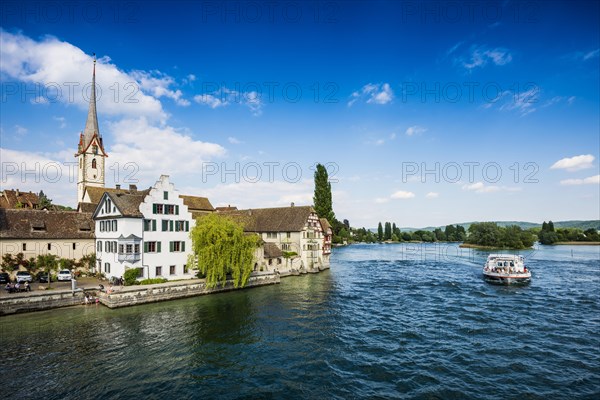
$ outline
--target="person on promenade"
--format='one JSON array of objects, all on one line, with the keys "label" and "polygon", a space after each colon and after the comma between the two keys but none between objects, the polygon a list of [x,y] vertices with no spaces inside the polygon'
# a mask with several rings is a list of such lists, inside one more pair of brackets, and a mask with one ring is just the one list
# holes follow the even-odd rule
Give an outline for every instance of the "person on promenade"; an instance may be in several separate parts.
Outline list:
[{"label": "person on promenade", "polygon": [[31,290],[31,289],[30,285],[28,281],[25,281],[24,286],[24,290],[28,292],[32,291]]}]

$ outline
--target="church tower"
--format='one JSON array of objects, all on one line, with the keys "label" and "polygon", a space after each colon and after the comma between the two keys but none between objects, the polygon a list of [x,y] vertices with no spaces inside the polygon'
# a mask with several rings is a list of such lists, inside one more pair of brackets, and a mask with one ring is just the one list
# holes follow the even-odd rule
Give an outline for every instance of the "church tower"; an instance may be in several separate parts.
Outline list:
[{"label": "church tower", "polygon": [[105,158],[108,156],[104,149],[102,138],[99,131],[96,107],[95,72],[96,58],[94,53],[93,74],[90,99],[88,113],[84,131],[80,135],[78,147],[78,152],[74,155],[78,160],[77,203],[83,202],[83,198],[86,186],[105,187]]}]

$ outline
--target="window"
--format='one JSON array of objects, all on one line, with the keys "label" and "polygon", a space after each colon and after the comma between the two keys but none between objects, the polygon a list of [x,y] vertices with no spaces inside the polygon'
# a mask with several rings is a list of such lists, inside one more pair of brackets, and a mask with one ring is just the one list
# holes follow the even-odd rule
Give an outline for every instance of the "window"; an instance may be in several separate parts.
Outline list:
[{"label": "window", "polygon": [[183,241],[172,241],[174,242],[170,242],[170,251],[173,252],[181,252],[185,251],[185,242]]},{"label": "window", "polygon": [[165,205],[165,214],[167,214],[171,215],[175,214],[175,206],[173,205]]},{"label": "window", "polygon": [[22,243],[22,251],[26,251],[26,246],[27,248],[26,244],[27,243]]},{"label": "window", "polygon": [[163,214],[163,205],[161,204],[157,204],[153,205],[155,206],[155,214]]},{"label": "window", "polygon": [[127,254],[131,254],[133,251],[133,245],[131,244],[127,244],[126,247],[126,252]]},{"label": "window", "polygon": [[175,275],[176,273],[176,267],[175,265],[171,265],[170,268],[170,275]]},{"label": "window", "polygon": [[151,231],[152,224],[152,220],[145,219],[144,222],[144,231]]},{"label": "window", "polygon": [[277,237],[277,233],[275,232],[267,232],[266,235],[266,237],[271,239],[276,239]]},{"label": "window", "polygon": [[105,263],[105,269],[104,267],[105,273],[110,273],[110,263]]},{"label": "window", "polygon": [[280,258],[277,259],[277,264],[280,264],[278,265],[282,264],[282,259]]},{"label": "window", "polygon": [[104,230],[104,221],[100,221],[100,231],[103,232]]},{"label": "window", "polygon": [[282,243],[281,245],[281,249],[284,251],[289,251],[291,249],[291,245],[290,244]]},{"label": "window", "polygon": [[286,235],[286,236],[288,239],[291,238],[291,232],[287,232]]},{"label": "window", "polygon": [[184,264],[183,269],[184,274],[187,274],[189,271],[187,264]]},{"label": "window", "polygon": [[92,148],[92,150],[93,154],[97,154],[98,152],[98,147],[97,145],[93,145]]},{"label": "window", "polygon": [[169,221],[167,220],[162,220],[162,231],[165,232],[163,231],[168,231],[169,227]]},{"label": "window", "polygon": [[96,159],[93,159],[92,162],[92,169],[97,169],[97,166]]},{"label": "window", "polygon": [[272,261],[274,260],[270,259],[268,261],[268,265],[272,265]]},{"label": "window", "polygon": [[48,243],[47,246],[47,250],[51,250],[51,243]]},{"label": "window", "polygon": [[109,252],[110,250],[109,245],[110,247],[110,242],[106,241],[104,246],[104,250],[105,252]]},{"label": "window", "polygon": [[103,242],[99,241],[97,243],[97,250],[98,252],[102,252],[102,243]]},{"label": "window", "polygon": [[118,230],[117,227],[117,220],[113,220],[112,223],[112,231],[116,232]]},{"label": "window", "polygon": [[76,242],[72,243],[72,249],[75,250],[76,250],[76,243],[74,243]]},{"label": "window", "polygon": [[135,244],[134,247],[134,253],[139,253],[140,251],[140,246],[139,244]]},{"label": "window", "polygon": [[163,194],[163,198],[164,200],[168,200],[168,191],[164,191]]},{"label": "window", "polygon": [[147,253],[154,253],[161,252],[161,242],[157,242],[154,241],[150,242],[144,242],[144,252]]},{"label": "window", "polygon": [[185,229],[185,222],[187,221],[175,221],[175,231],[184,231]]},{"label": "window", "polygon": [[162,268],[161,266],[157,266],[156,269],[156,276],[162,276]]},{"label": "window", "polygon": [[119,245],[119,254],[123,254],[124,250],[124,245],[120,244]]}]

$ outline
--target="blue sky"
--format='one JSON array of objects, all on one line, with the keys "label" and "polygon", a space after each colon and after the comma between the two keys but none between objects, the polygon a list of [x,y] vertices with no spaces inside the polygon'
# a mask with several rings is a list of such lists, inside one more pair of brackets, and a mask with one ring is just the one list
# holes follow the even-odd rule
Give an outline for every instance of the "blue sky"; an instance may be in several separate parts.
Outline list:
[{"label": "blue sky", "polygon": [[137,183],[139,187],[151,186],[160,174],[168,174],[182,192],[208,196],[214,205],[236,205],[243,208],[312,203],[312,165],[326,162],[332,174],[335,213],[355,226],[374,227],[378,221],[393,221],[402,226],[424,226],[476,220],[532,220],[599,219],[600,98],[599,93],[600,35],[598,2],[312,2],[207,2],[97,2],[2,2],[0,36],[2,187],[47,192],[54,201],[74,206],[77,190],[70,167],[87,111],[85,85],[91,81],[92,52],[98,55],[97,83],[102,93],[98,106],[100,128],[109,156],[107,185]]}]

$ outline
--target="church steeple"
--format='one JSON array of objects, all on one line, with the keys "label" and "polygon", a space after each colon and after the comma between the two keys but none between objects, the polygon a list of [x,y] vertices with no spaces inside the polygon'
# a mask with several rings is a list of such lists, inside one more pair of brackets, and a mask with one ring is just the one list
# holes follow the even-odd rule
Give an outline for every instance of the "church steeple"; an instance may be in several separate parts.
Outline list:
[{"label": "church steeple", "polygon": [[96,57],[94,53],[92,83],[89,107],[84,131],[80,135],[77,153],[75,155],[78,159],[78,203],[89,201],[85,199],[85,189],[90,186],[97,187],[104,187],[105,181],[105,159],[107,156],[103,146],[102,138],[99,131],[96,107],[95,73]]},{"label": "church steeple", "polygon": [[94,53],[92,82],[90,99],[88,113],[85,128],[83,132],[83,139],[82,141],[83,149],[87,148],[95,134],[101,142],[101,137],[98,124],[96,105],[95,75],[96,59],[95,53]]}]

